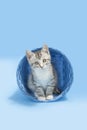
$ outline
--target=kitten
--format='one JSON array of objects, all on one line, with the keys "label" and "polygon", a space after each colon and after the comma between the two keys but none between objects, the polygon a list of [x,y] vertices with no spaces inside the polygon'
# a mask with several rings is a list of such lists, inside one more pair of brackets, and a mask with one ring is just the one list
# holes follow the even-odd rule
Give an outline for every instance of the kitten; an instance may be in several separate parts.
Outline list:
[{"label": "kitten", "polygon": [[42,49],[38,51],[34,52],[28,51],[26,51],[26,56],[29,64],[31,68],[31,73],[28,79],[28,85],[29,89],[31,89],[37,99],[41,101],[53,99],[53,95],[55,88],[57,85],[57,79],[56,74],[53,67],[51,63],[51,57],[48,46],[46,45],[44,45]]}]

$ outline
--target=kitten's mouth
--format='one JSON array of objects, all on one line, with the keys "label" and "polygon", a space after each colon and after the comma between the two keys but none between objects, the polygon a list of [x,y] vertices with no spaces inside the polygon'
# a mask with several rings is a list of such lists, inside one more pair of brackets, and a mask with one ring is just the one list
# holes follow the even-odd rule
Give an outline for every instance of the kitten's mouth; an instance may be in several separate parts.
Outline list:
[{"label": "kitten's mouth", "polygon": [[46,68],[44,67],[40,67],[37,69],[43,70]]},{"label": "kitten's mouth", "polygon": [[40,69],[44,69],[48,68],[48,66],[40,66]]},{"label": "kitten's mouth", "polygon": [[42,69],[45,68],[40,66],[41,70]]}]

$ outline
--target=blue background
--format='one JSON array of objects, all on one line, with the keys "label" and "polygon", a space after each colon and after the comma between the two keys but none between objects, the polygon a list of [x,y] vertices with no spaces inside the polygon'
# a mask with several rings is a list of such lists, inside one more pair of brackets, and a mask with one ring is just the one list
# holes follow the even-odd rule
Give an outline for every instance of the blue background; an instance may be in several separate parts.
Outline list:
[{"label": "blue background", "polygon": [[[23,1],[23,0],[4,0],[0,2],[0,130],[10,130],[14,129],[19,130],[29,129],[36,130],[49,130],[58,129],[65,130],[76,129],[83,130],[81,129],[87,130],[87,57],[86,59],[87,51],[87,0],[60,0],[62,1],[56,0],[31,0],[33,1],[27,0]],[[71,89],[65,98],[58,102],[50,103],[34,103],[30,102],[28,98],[19,90],[16,81],[16,71],[19,60],[25,55],[25,49],[33,49],[41,46],[46,43],[51,47],[60,50],[68,57],[72,64],[74,71],[74,82]]]}]

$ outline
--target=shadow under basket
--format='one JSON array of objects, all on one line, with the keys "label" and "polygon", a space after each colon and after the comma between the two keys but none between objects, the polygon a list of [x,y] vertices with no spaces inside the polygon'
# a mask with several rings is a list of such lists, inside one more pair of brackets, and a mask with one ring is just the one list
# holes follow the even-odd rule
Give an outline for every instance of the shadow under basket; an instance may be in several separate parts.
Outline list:
[{"label": "shadow under basket", "polygon": [[[73,79],[73,72],[72,67],[69,61],[66,57],[66,56],[61,53],[60,51],[50,48],[49,49],[51,56],[51,60],[52,64],[56,71],[58,80],[58,85],[57,85],[59,89],[61,92],[60,94],[56,94],[52,100],[48,100],[44,102],[56,101],[61,98],[65,96],[65,95],[69,90],[71,86]],[[33,93],[28,87],[27,84],[28,76],[30,75],[31,71],[30,65],[28,63],[26,56],[24,56],[22,60],[20,62],[18,66],[16,75],[17,77],[17,82],[19,87],[25,94],[29,96],[30,100],[38,102],[42,102],[37,99],[36,98]],[[37,49],[33,50],[33,52],[40,50],[42,48]]]}]

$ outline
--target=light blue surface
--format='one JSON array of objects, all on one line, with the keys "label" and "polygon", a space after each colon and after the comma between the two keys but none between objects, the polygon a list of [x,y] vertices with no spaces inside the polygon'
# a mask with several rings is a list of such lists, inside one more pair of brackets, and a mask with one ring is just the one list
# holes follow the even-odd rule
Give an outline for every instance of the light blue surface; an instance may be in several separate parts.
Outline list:
[{"label": "light blue surface", "polygon": [[[0,130],[22,130],[26,129],[37,130],[51,130],[55,129],[64,130],[68,130],[72,129],[79,130],[87,130],[87,59],[87,18],[87,0],[66,0],[60,1],[56,0],[52,1],[48,0],[41,1],[39,0],[35,1],[35,0],[29,1],[31,0],[19,1],[4,0],[0,2]],[[33,49],[42,46],[43,42],[46,42],[50,47],[55,48],[62,51],[68,58],[71,62],[74,70],[74,82],[71,89],[67,95],[67,97],[61,101],[53,103],[33,103],[29,101],[27,97],[21,93],[17,86],[16,79],[16,71],[19,60],[24,56],[26,49]]]}]

